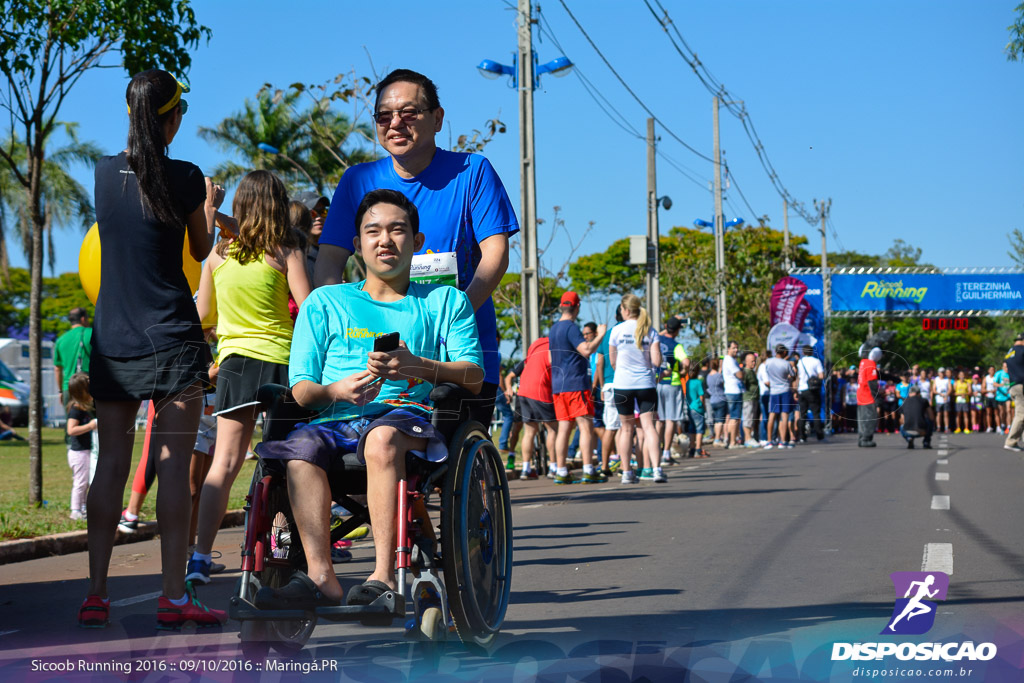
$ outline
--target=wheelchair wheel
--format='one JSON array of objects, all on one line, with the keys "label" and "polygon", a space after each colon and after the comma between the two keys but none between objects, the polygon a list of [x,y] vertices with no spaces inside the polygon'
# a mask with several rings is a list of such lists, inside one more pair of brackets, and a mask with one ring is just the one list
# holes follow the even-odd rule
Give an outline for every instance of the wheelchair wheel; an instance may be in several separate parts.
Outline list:
[{"label": "wheelchair wheel", "polygon": [[[251,600],[261,586],[276,588],[286,584],[296,569],[304,569],[305,559],[288,500],[287,485],[281,479],[273,479],[268,496],[267,513],[271,520],[267,550],[263,572],[253,572],[247,591],[247,599]],[[316,619],[305,619],[274,621],[249,621],[243,623],[240,635],[245,653],[251,651],[257,659],[261,650],[265,655],[268,645],[284,655],[293,655],[300,651],[308,641],[316,624]]]},{"label": "wheelchair wheel", "polygon": [[465,642],[483,646],[490,645],[501,627],[509,601],[512,560],[512,532],[511,509],[508,485],[500,455],[480,423],[470,422],[461,426],[452,439],[447,477],[442,495],[441,536],[444,579],[449,604],[459,637]]},{"label": "wheelchair wheel", "polygon": [[547,474],[549,465],[549,454],[547,448],[546,434],[547,427],[541,425],[534,436],[534,452],[533,461],[531,465],[533,469],[538,475],[542,477]]}]

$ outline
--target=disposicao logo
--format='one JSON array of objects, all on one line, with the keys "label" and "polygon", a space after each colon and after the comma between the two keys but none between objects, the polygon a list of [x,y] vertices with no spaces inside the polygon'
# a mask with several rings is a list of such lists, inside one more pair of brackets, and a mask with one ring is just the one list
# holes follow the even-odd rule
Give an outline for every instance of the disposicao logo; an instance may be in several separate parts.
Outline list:
[{"label": "disposicao logo", "polygon": [[[933,600],[946,600],[950,577],[942,572],[895,572],[890,575],[895,591],[895,605],[891,616],[880,635],[922,635],[933,627],[938,606]],[[902,642],[833,643],[832,661],[849,660],[879,660],[892,655],[900,660],[937,661],[989,661],[997,655],[997,647],[992,643],[976,643],[968,642],[924,642],[920,643]]]},{"label": "disposicao logo", "polygon": [[892,617],[882,634],[921,635],[931,629],[934,623],[937,604],[930,600],[946,600],[949,583],[949,576],[942,572],[895,572],[890,575],[895,589],[896,599]]}]

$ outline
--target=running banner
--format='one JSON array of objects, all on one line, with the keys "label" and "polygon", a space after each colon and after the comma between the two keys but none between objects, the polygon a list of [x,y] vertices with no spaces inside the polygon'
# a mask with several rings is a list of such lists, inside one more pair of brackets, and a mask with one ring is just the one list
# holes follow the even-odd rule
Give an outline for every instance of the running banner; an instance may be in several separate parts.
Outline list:
[{"label": "running banner", "polygon": [[832,311],[879,311],[988,310],[1004,311],[1024,309],[1024,273],[995,274],[934,274],[835,274],[831,275]]},{"label": "running banner", "polygon": [[793,277],[787,276],[780,279],[773,287],[770,303],[770,322],[772,326],[782,323],[790,324],[800,329],[809,309],[808,305],[803,302],[804,295],[809,287],[803,282]]}]

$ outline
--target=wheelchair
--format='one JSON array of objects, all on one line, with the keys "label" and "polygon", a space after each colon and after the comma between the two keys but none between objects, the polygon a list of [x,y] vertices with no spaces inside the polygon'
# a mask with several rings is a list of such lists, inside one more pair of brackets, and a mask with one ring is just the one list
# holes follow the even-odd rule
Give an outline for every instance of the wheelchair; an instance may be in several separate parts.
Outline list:
[{"label": "wheelchair", "polygon": [[[448,460],[435,464],[408,454],[405,480],[399,480],[396,561],[398,590],[385,592],[369,605],[317,607],[313,609],[261,609],[254,604],[255,595],[263,585],[275,588],[285,585],[296,570],[306,570],[301,541],[290,508],[283,460],[259,459],[245,505],[245,532],[242,553],[242,575],[229,602],[228,616],[241,622],[240,638],[243,656],[259,659],[273,649],[285,655],[295,655],[307,643],[318,620],[360,622],[366,625],[390,625],[394,619],[405,619],[407,602],[413,603],[413,622],[406,635],[435,642],[448,639],[450,613],[456,635],[466,644],[489,647],[500,630],[509,601],[512,565],[512,525],[509,489],[501,457],[482,424],[468,420],[467,400],[475,397],[454,384],[438,384],[429,395],[434,408],[432,422],[449,444]],[[331,531],[331,544],[370,520],[367,508],[352,498],[366,492],[366,468],[352,452],[334,459],[328,478],[333,499],[353,515]],[[266,384],[257,395],[265,414],[263,441],[284,439],[298,424],[309,420],[315,415],[297,405],[287,387]],[[440,557],[435,553],[436,542],[422,531],[428,523],[414,512],[415,501],[427,502],[440,489]]]}]

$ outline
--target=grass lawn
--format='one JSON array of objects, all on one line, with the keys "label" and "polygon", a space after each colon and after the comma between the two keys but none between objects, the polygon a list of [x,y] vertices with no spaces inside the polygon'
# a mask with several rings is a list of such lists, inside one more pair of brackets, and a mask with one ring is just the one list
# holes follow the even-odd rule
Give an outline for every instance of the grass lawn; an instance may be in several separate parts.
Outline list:
[{"label": "grass lawn", "polygon": [[[86,522],[69,520],[70,506],[71,471],[67,463],[67,452],[63,430],[44,428],[42,453],[43,507],[39,508],[28,505],[29,475],[28,447],[27,442],[7,440],[0,443],[0,470],[5,474],[0,481],[0,540],[25,538],[86,528]],[[232,488],[228,509],[242,508],[252,475],[254,461],[247,461]],[[137,430],[131,472],[125,490],[122,494],[122,506],[126,506],[136,465],[141,457],[144,430]],[[155,520],[156,491],[159,485],[158,479],[142,506],[142,520]],[[24,429],[19,431],[23,436],[27,435]]]}]

